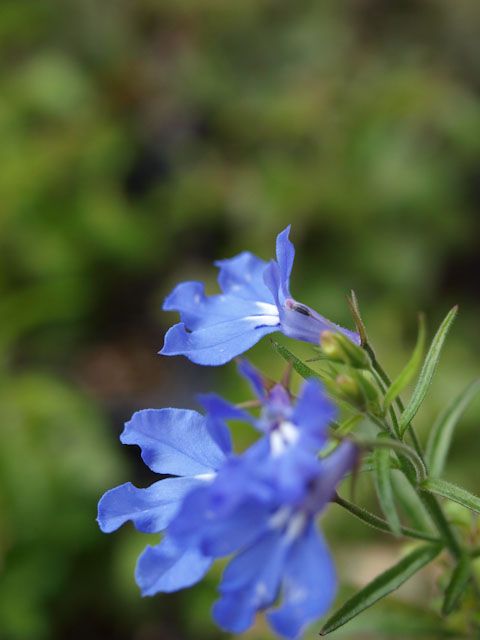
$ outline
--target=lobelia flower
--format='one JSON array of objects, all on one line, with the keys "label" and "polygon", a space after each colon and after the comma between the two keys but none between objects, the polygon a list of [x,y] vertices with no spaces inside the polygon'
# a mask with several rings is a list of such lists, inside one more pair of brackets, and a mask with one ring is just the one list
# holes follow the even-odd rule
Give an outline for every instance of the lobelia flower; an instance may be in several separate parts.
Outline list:
[{"label": "lobelia flower", "polygon": [[[239,364],[240,373],[249,380],[261,404],[260,416],[255,417],[213,394],[200,397],[207,412],[205,416],[194,411],[175,409],[137,411],[120,437],[123,443],[139,445],[144,462],[155,472],[177,476],[160,480],[147,489],[139,489],[127,483],[106,492],[99,502],[98,521],[102,532],[112,532],[130,519],[138,530],[149,533],[166,532],[159,545],[147,547],[138,560],[135,575],[143,595],[174,591],[193,585],[201,579],[216,558],[237,553],[226,571],[220,589],[222,596],[213,611],[219,626],[238,633],[249,627],[257,611],[272,606],[281,590],[284,603],[278,610],[269,612],[269,620],[276,632],[293,639],[308,621],[324,613],[334,596],[336,582],[332,561],[325,544],[315,528],[314,519],[332,497],[337,484],[352,465],[356,454],[352,445],[344,443],[327,458],[318,461],[317,453],[327,443],[327,428],[336,411],[317,380],[305,382],[296,403],[282,385],[267,385],[259,372],[246,361]],[[225,421],[231,419],[247,421],[259,430],[263,437],[240,455],[234,455]]]},{"label": "lobelia flower", "polygon": [[[222,598],[214,605],[213,616],[221,628],[235,633],[241,633],[250,627],[257,612],[267,610],[267,618],[274,631],[287,638],[298,638],[307,623],[327,612],[335,597],[337,582],[333,562],[327,547],[315,524],[315,520],[335,494],[335,488],[344,476],[356,463],[357,451],[353,443],[345,442],[326,458],[316,461],[317,473],[305,484],[303,496],[286,503],[277,492],[272,491],[268,500],[258,498],[242,503],[229,513],[216,510],[216,503],[209,488],[195,490],[187,496],[178,515],[171,523],[167,535],[175,543],[197,549],[213,557],[236,554],[225,570],[219,589]],[[210,489],[224,479],[221,471]],[[278,598],[282,603],[278,608],[272,609]],[[191,527],[184,527],[189,517]],[[184,534],[189,528],[190,538]]]},{"label": "lobelia flower", "polygon": [[249,349],[267,334],[278,331],[298,340],[319,344],[321,333],[326,330],[342,333],[355,343],[361,342],[358,335],[331,322],[312,309],[295,301],[291,296],[289,282],[294,260],[295,250],[289,239],[290,225],[277,236],[276,247],[276,259],[268,263],[249,252],[243,252],[230,259],[220,260],[215,263],[220,269],[218,280],[222,294],[206,296],[202,282],[185,282],[178,285],[166,299],[163,306],[164,310],[174,310],[180,313],[181,322],[170,328],[165,336],[164,345],[160,353],[164,355],[184,355],[194,362],[203,365],[221,365]]},{"label": "lobelia flower", "polygon": [[[303,497],[290,505],[277,505],[264,520],[263,525],[256,538],[237,555],[226,568],[219,589],[221,597],[212,610],[214,618],[222,628],[237,633],[244,631],[251,625],[258,610],[268,609],[267,620],[275,631],[286,638],[297,638],[308,623],[324,614],[330,608],[336,593],[337,581],[332,557],[315,523],[315,519],[324,509],[334,496],[336,487],[343,477],[356,464],[357,454],[356,446],[349,442],[344,442],[332,454],[318,462],[317,476],[309,482]],[[281,604],[277,608],[271,609],[280,595]]]}]

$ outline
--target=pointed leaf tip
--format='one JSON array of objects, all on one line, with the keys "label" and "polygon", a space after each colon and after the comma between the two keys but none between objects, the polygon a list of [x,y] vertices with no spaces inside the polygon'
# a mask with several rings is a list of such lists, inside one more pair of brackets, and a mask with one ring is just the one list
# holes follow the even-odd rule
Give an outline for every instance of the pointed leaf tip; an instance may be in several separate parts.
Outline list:
[{"label": "pointed leaf tip", "polygon": [[471,401],[480,390],[480,379],[477,379],[468,385],[440,415],[435,422],[430,432],[427,445],[426,456],[427,463],[431,477],[438,477],[442,474],[451,444],[453,433],[462,415]]},{"label": "pointed leaf tip", "polygon": [[419,409],[424,399],[436,369],[446,337],[451,326],[456,316],[458,306],[451,309],[441,324],[433,339],[420,373],[417,384],[407,405],[401,417],[399,426],[401,435],[403,435]]},{"label": "pointed leaf tip", "polygon": [[419,324],[417,341],[411,357],[403,369],[387,390],[384,401],[384,410],[387,410],[394,400],[398,397],[411,381],[418,370],[420,366],[425,347],[426,335],[426,331],[425,314],[419,313]]}]

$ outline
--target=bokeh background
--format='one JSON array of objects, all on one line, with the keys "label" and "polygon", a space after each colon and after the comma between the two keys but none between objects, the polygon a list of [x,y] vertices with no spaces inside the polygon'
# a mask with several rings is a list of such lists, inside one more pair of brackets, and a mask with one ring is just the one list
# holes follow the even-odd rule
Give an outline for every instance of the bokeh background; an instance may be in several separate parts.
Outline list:
[{"label": "bokeh background", "polygon": [[[136,408],[195,405],[194,392],[217,389],[240,401],[249,397],[247,388],[235,380],[234,364],[218,370],[198,368],[182,358],[162,358],[156,355],[174,315],[161,312],[162,297],[181,279],[205,279],[214,292],[215,274],[211,262],[248,248],[268,260],[273,255],[275,235],[289,222],[298,253],[292,285],[295,296],[336,321],[351,327],[345,296],[354,287],[381,359],[393,375],[400,369],[415,340],[417,310],[427,311],[431,331],[454,303],[460,303],[460,315],[446,349],[431,397],[418,418],[424,434],[447,398],[479,374],[480,180],[480,6],[468,0],[353,0],[349,2],[262,0],[1,0],[0,17],[0,638],[7,640],[214,640],[230,637],[216,630],[208,617],[220,569],[195,589],[176,595],[141,600],[133,579],[135,559],[147,540],[129,526],[109,537],[96,530],[96,502],[104,490],[128,479],[145,486],[152,478],[139,462],[138,449],[121,446],[117,439],[124,422]],[[323,520],[341,572],[344,594],[396,558],[398,544],[353,522],[333,507]],[[350,624],[339,638],[438,637],[435,614],[421,614],[422,598],[435,594],[430,575]],[[446,477],[478,491],[479,403],[466,412],[453,449]],[[252,352],[252,360],[275,376],[282,366],[266,341]],[[247,637],[258,640],[272,638],[261,619]],[[363,502],[375,509],[373,493],[366,487]]]}]

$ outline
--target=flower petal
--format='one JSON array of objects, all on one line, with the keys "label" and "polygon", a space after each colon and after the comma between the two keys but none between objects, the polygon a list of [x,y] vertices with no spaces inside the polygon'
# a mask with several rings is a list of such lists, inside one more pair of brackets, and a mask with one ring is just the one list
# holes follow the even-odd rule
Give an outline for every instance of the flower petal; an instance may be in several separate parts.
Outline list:
[{"label": "flower petal", "polygon": [[138,530],[147,533],[155,533],[163,531],[176,514],[185,495],[202,481],[191,478],[168,478],[157,482],[145,489],[138,488],[129,482],[114,488],[106,492],[99,501],[97,522],[104,533],[109,533],[117,529],[130,519]]},{"label": "flower petal", "polygon": [[225,423],[226,420],[233,420],[251,423],[254,424],[254,418],[245,410],[239,409],[215,393],[197,394],[198,400],[207,413],[208,428],[211,435],[225,453],[229,455],[232,451],[231,433]]},{"label": "flower petal", "polygon": [[263,283],[263,286],[269,295],[267,300],[261,299],[253,300],[240,297],[233,292],[228,294],[222,294],[207,296],[204,291],[204,285],[199,282],[185,282],[179,284],[164,301],[163,310],[174,310],[180,312],[181,320],[190,331],[219,324],[229,320],[258,315],[278,315],[276,307],[271,300],[271,295]]},{"label": "flower petal", "polygon": [[159,410],[149,409],[136,412],[130,421],[126,423],[125,428],[120,438],[122,443],[137,445],[141,448],[143,461],[153,470],[158,473],[185,476],[193,476],[212,472],[222,466],[225,460],[225,454],[209,433],[207,419],[196,411],[169,408]]},{"label": "flower petal", "polygon": [[186,331],[184,324],[180,323],[170,328],[166,334],[164,346],[159,354],[166,355],[184,355],[197,364],[217,366],[224,364],[254,346],[261,338],[270,333],[279,330],[278,317],[270,315],[255,315],[247,317],[243,317],[200,329],[190,333]]},{"label": "flower petal", "polygon": [[135,574],[136,581],[144,596],[151,596],[161,592],[171,593],[190,586],[201,580],[212,564],[213,560],[203,555],[196,549],[179,549],[166,537],[160,544],[154,547],[148,546],[138,559]]},{"label": "flower petal", "polygon": [[248,300],[262,301],[272,303],[274,302],[271,293],[264,283],[263,278],[263,273],[268,263],[249,252],[245,251],[232,258],[216,261],[214,264],[220,268],[218,279],[219,284],[223,292],[227,294],[234,294],[236,297]]},{"label": "flower petal", "polygon": [[213,609],[213,617],[222,628],[235,633],[240,633],[246,630],[252,623],[255,615],[259,610],[269,606],[274,602],[279,588],[287,547],[277,532],[269,531],[231,561],[225,570],[222,582],[219,588],[222,596]]},{"label": "flower petal", "polygon": [[[181,547],[192,546],[200,548],[206,555],[217,557],[226,556],[251,542],[264,527],[269,515],[269,510],[267,506],[252,497],[247,500],[228,502],[231,496],[227,496],[227,505],[223,503],[222,498],[233,487],[225,486],[225,492],[215,492],[215,486],[211,485],[207,487],[200,487],[187,495],[176,517],[171,523],[169,530],[171,536]],[[245,492],[245,486],[240,489]]]},{"label": "flower petal", "polygon": [[238,372],[248,381],[257,397],[262,400],[266,397],[266,390],[264,382],[265,382],[264,378],[258,369],[257,369],[245,358],[240,358],[237,363]]},{"label": "flower petal", "polygon": [[335,596],[337,583],[334,565],[328,548],[312,522],[307,531],[292,544],[285,566],[285,575],[283,583],[283,602],[280,607],[267,615],[269,622],[274,630],[286,638],[295,639],[300,635],[304,627],[311,621],[324,614],[332,604]]},{"label": "flower petal", "polygon": [[284,299],[290,297],[290,291],[289,287],[290,277],[293,266],[295,254],[295,250],[293,245],[289,238],[289,233],[292,225],[288,225],[282,232],[278,234],[276,241],[276,255],[279,268],[280,282],[280,288]]},{"label": "flower petal", "polygon": [[293,422],[299,427],[300,433],[310,436],[319,447],[325,442],[328,436],[328,428],[330,423],[334,420],[337,413],[336,407],[326,394],[323,386],[318,380],[310,379],[303,384],[298,400],[294,408],[292,418]]},{"label": "flower petal", "polygon": [[318,476],[312,489],[313,493],[311,501],[317,512],[320,512],[328,502],[332,500],[337,486],[343,478],[355,465],[358,459],[359,453],[357,446],[353,443],[348,441],[344,441],[328,456],[320,460],[320,471]]}]

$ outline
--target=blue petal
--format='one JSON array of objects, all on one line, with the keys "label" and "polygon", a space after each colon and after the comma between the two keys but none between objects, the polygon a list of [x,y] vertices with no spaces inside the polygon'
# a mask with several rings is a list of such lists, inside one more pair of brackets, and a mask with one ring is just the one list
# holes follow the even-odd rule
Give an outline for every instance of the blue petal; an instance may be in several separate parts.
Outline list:
[{"label": "blue petal", "polygon": [[288,557],[285,564],[285,575],[283,583],[283,602],[280,608],[266,615],[270,624],[276,632],[287,638],[294,639],[299,637],[304,627],[310,622],[326,613],[333,602],[335,596],[337,583],[334,565],[330,553],[323,540],[315,529],[312,522],[306,532],[293,543]]},{"label": "blue petal", "polygon": [[344,441],[328,456],[320,460],[320,472],[313,487],[312,503],[318,513],[333,498],[337,486],[343,478],[355,465],[358,459],[359,452],[355,444],[348,441]]},{"label": "blue petal", "polygon": [[170,328],[165,337],[164,348],[159,352],[163,355],[184,355],[197,364],[216,366],[224,364],[254,346],[262,337],[279,329],[276,316],[258,315],[238,318],[191,332],[187,332],[184,325],[180,323]]},{"label": "blue petal", "polygon": [[151,596],[160,592],[170,593],[191,586],[201,580],[212,564],[213,560],[203,555],[196,549],[183,550],[178,548],[166,537],[160,544],[154,547],[148,546],[138,559],[135,574],[136,581],[144,596]]},{"label": "blue petal", "polygon": [[235,557],[227,567],[220,585],[221,598],[213,607],[213,617],[222,628],[235,633],[240,633],[246,630],[252,623],[256,612],[271,605],[275,600],[278,592],[286,555],[287,547],[277,532],[269,531],[247,549]]},{"label": "blue petal", "polygon": [[295,250],[293,245],[289,239],[289,234],[291,226],[290,224],[277,236],[276,245],[276,252],[277,262],[279,266],[280,285],[283,298],[286,298],[290,296],[289,283],[295,255]]},{"label": "blue petal", "polygon": [[313,378],[303,384],[300,395],[293,411],[292,420],[299,427],[302,434],[308,434],[320,446],[325,442],[328,436],[328,428],[330,423],[334,420],[337,413],[337,409],[331,400],[327,396],[321,383]]},{"label": "blue petal", "polygon": [[265,380],[261,373],[245,358],[240,358],[237,364],[238,371],[250,384],[254,392],[260,400],[266,397]]},{"label": "blue petal", "polygon": [[202,481],[191,478],[170,478],[156,482],[146,489],[140,489],[128,482],[106,492],[99,501],[97,520],[102,531],[108,533],[117,529],[126,522],[131,520],[139,531],[147,533],[156,533],[165,529],[177,512],[185,495]]},{"label": "blue petal", "polygon": [[181,283],[166,297],[162,309],[168,311],[179,311],[183,322],[192,330],[202,325],[205,308],[206,298],[204,288],[204,284],[200,282],[190,281]]},{"label": "blue petal", "polygon": [[185,282],[178,285],[166,299],[163,306],[163,310],[177,310],[180,314],[181,320],[190,331],[223,323],[227,320],[237,319],[257,315],[278,315],[275,305],[271,301],[271,294],[268,300],[261,298],[256,300],[246,299],[238,296],[233,293],[205,296],[204,285],[199,282]]},{"label": "blue petal", "polygon": [[269,474],[268,481],[277,494],[277,499],[287,503],[295,502],[302,499],[305,495],[309,482],[318,475],[319,467],[318,460],[312,453],[298,446],[292,448],[283,455],[278,457],[270,457],[264,464],[264,475]]},{"label": "blue petal", "polygon": [[219,260],[214,263],[220,268],[218,280],[220,286],[223,292],[227,294],[233,294],[242,299],[261,301],[273,303],[273,299],[271,293],[264,283],[263,278],[263,273],[267,263],[249,252],[243,252],[230,259]]},{"label": "blue petal", "polygon": [[[233,487],[225,486],[225,492],[216,493],[214,485],[193,490],[187,495],[177,516],[171,523],[169,530],[171,536],[181,547],[192,546],[200,548],[206,555],[214,557],[226,556],[251,542],[263,529],[270,513],[268,506],[252,498],[245,500],[224,504],[222,498]],[[244,486],[241,491],[246,491]]]},{"label": "blue petal", "polygon": [[221,467],[225,460],[225,454],[210,435],[206,418],[195,411],[189,410],[167,408],[158,410],[143,410],[135,413],[130,421],[126,423],[125,428],[120,438],[122,443],[137,445],[141,448],[143,461],[153,470],[158,473],[185,476],[191,476],[209,473]]},{"label": "blue petal", "polygon": [[285,297],[282,292],[280,271],[279,266],[273,259],[268,264],[264,272],[263,277],[265,285],[271,293],[278,310],[282,308],[285,300]]}]

